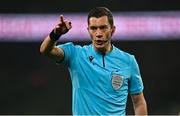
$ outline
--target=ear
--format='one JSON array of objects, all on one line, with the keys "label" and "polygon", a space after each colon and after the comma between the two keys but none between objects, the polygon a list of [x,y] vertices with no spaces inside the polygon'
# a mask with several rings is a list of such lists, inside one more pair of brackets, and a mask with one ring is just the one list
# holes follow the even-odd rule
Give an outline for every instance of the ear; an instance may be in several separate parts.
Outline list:
[{"label": "ear", "polygon": [[112,28],[111,37],[113,35],[116,29],[116,27],[114,25]]},{"label": "ear", "polygon": [[89,27],[87,27],[88,33],[89,31]]}]

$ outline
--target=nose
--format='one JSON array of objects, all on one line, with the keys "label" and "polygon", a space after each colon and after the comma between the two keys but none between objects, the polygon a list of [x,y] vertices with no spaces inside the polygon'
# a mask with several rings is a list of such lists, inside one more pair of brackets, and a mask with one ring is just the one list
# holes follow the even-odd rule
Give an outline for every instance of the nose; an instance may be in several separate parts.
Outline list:
[{"label": "nose", "polygon": [[102,32],[99,28],[96,30],[96,37],[99,38],[103,37]]}]

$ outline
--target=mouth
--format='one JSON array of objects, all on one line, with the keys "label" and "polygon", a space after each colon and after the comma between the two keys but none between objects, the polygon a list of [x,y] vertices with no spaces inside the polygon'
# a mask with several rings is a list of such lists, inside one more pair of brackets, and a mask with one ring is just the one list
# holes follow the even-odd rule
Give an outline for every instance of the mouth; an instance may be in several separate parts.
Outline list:
[{"label": "mouth", "polygon": [[105,42],[102,40],[95,40],[95,42],[97,45],[101,45]]}]

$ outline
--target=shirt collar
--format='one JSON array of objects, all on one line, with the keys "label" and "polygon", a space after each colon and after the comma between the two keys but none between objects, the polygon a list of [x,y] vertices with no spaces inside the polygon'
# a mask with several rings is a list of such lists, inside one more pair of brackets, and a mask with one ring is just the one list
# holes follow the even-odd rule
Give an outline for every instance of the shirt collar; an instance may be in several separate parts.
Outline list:
[{"label": "shirt collar", "polygon": [[[93,44],[91,44],[91,50],[93,54],[102,55],[102,53],[98,51],[96,51]],[[110,55],[114,53],[116,49],[116,48],[112,43],[112,50],[106,53],[105,55]]]}]

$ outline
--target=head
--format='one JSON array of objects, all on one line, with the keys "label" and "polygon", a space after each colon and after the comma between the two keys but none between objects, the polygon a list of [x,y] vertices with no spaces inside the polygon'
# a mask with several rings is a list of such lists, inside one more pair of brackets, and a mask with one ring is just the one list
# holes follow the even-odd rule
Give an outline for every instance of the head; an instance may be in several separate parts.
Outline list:
[{"label": "head", "polygon": [[92,39],[92,42],[96,50],[103,52],[107,52],[111,50],[111,38],[115,30],[114,22],[113,21],[113,17],[111,11],[105,7],[97,7],[93,9],[89,12],[88,19],[88,28],[87,28],[90,35]]}]

